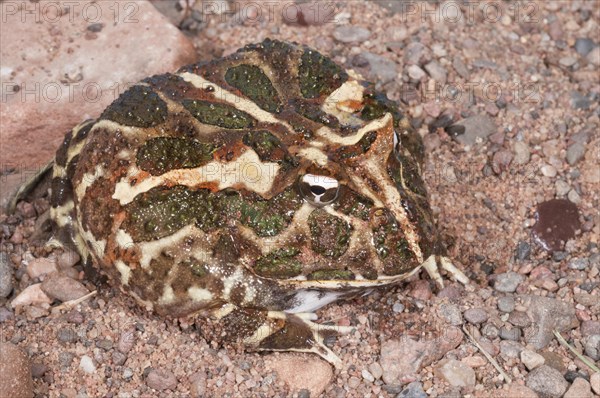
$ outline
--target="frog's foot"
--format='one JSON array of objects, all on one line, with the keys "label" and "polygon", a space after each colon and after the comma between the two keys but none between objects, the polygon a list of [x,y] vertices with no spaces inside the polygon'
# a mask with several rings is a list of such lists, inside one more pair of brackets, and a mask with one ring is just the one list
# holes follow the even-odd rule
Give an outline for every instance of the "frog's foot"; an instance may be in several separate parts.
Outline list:
[{"label": "frog's foot", "polygon": [[427,272],[434,281],[442,288],[444,287],[443,279],[438,270],[438,265],[448,273],[453,279],[462,283],[466,285],[469,281],[469,279],[462,271],[452,264],[449,258],[442,256],[438,256],[432,255],[424,261],[422,266]]},{"label": "frog's foot", "polygon": [[329,338],[349,333],[353,328],[349,327],[317,324],[313,322],[318,317],[313,313],[300,313],[292,314],[279,311],[272,311],[236,308],[223,318],[227,329],[235,328],[238,332],[238,337],[242,338],[244,344],[260,351],[290,351],[315,353],[339,369],[342,365],[341,360],[325,345],[325,341]]}]

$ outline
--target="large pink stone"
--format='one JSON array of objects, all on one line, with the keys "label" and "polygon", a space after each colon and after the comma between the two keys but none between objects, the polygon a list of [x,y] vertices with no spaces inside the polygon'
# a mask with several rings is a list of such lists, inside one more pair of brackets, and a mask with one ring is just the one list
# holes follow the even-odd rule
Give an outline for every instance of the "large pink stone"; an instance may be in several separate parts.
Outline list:
[{"label": "large pink stone", "polygon": [[2,21],[0,31],[1,42],[0,51],[1,62],[0,75],[2,82],[0,108],[0,168],[4,174],[9,169],[24,176],[30,175],[52,158],[66,131],[84,119],[97,117],[127,86],[147,76],[174,70],[183,65],[194,61],[195,51],[191,42],[147,1],[108,2],[74,1],[51,2],[10,1],[0,3]]}]

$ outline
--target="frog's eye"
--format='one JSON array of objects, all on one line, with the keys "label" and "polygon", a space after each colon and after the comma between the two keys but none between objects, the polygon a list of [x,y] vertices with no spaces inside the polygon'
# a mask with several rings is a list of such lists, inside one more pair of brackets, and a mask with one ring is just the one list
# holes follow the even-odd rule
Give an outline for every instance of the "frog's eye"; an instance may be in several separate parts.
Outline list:
[{"label": "frog's eye", "polygon": [[300,192],[304,199],[316,206],[324,206],[333,203],[338,197],[339,187],[339,183],[336,179],[326,176],[311,174],[306,174],[301,177],[298,183]]}]

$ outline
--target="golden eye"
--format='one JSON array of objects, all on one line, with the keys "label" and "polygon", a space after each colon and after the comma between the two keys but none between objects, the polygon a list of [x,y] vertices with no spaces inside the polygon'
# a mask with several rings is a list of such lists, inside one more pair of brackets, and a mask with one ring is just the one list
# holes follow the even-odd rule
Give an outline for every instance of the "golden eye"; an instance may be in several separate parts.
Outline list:
[{"label": "golden eye", "polygon": [[335,179],[327,176],[311,174],[305,174],[298,182],[298,188],[304,199],[315,206],[319,207],[331,204],[338,198],[339,188],[339,182]]}]

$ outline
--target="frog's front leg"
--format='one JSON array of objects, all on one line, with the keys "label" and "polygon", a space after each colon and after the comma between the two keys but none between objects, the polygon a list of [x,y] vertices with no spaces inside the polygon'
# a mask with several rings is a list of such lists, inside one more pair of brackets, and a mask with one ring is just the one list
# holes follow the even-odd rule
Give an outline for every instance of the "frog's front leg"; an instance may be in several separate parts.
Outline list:
[{"label": "frog's front leg", "polygon": [[437,283],[440,288],[444,287],[443,279],[439,273],[438,266],[445,270],[454,279],[465,285],[469,283],[469,279],[461,270],[454,266],[449,258],[445,256],[430,255],[422,264],[422,266],[434,281]]},{"label": "frog's front leg", "polygon": [[212,312],[214,316],[222,321],[225,329],[230,333],[229,337],[243,341],[244,345],[262,351],[291,351],[315,353],[338,368],[342,365],[341,360],[325,344],[325,339],[349,333],[353,327],[326,325],[318,324],[312,321],[317,319],[316,314],[307,312],[291,314],[281,311],[273,311],[238,307],[232,304],[227,304]]}]

